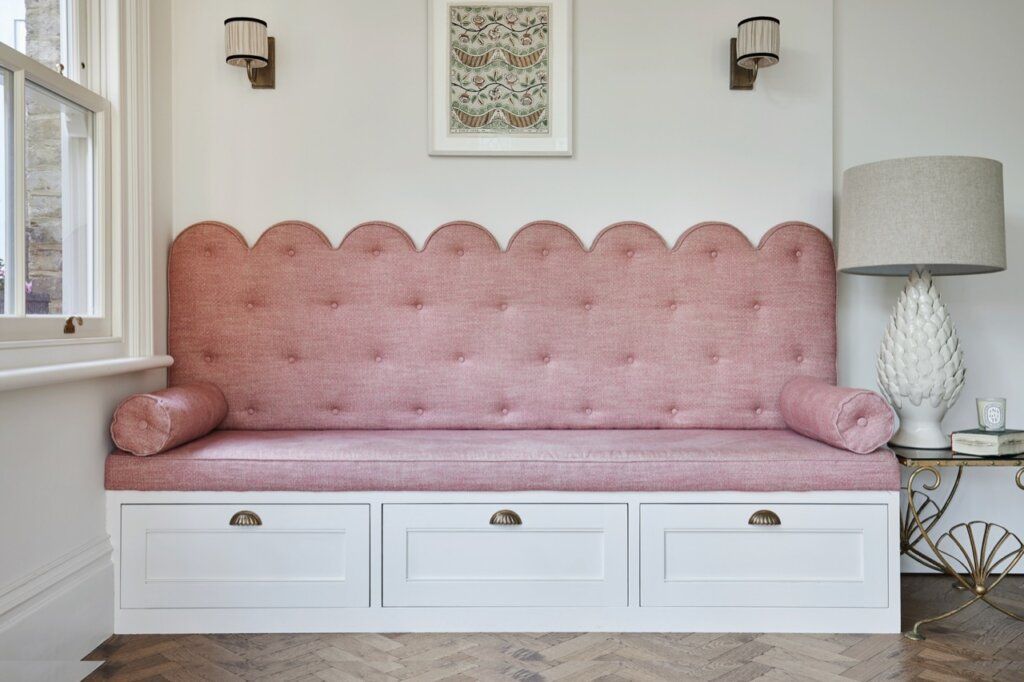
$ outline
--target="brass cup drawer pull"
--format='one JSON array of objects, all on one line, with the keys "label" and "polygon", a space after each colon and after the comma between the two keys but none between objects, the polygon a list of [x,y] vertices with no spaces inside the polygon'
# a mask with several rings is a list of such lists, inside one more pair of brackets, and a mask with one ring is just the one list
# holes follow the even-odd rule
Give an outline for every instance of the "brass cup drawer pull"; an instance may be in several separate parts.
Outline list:
[{"label": "brass cup drawer pull", "polygon": [[754,526],[781,526],[781,520],[777,513],[770,510],[759,510],[754,512],[748,520],[748,524]]},{"label": "brass cup drawer pull", "polygon": [[522,519],[515,511],[504,509],[495,512],[491,517],[489,521],[490,525],[522,525]]},{"label": "brass cup drawer pull", "polygon": [[229,526],[262,526],[262,521],[259,515],[254,512],[247,510],[242,510],[235,513],[231,518],[229,522]]}]

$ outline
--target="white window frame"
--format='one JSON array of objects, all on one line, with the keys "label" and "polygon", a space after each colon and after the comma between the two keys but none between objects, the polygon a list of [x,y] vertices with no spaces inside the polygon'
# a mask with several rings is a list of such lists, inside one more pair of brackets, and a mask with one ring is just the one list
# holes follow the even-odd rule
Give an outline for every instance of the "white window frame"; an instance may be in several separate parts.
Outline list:
[{"label": "white window frame", "polygon": [[[111,271],[110,148],[111,126],[110,105],[104,97],[77,83],[9,46],[0,43],[0,66],[12,74],[11,81],[13,108],[11,127],[11,172],[13,184],[12,252],[7,264],[7,284],[16,287],[12,309],[0,319],[0,349],[48,341],[111,339],[115,336],[112,321],[114,304]],[[63,332],[67,314],[25,316],[25,294],[19,283],[25,281],[26,214],[25,177],[25,107],[27,83],[63,98],[93,113],[92,148],[92,176],[89,197],[92,222],[94,288],[93,315],[83,316],[83,324],[76,329],[73,340]]]},{"label": "white window frame", "polygon": [[[104,262],[99,270],[105,273],[104,312],[109,320],[109,336],[89,336],[89,321],[71,337],[3,341],[0,337],[0,391],[166,367],[174,361],[167,355],[155,355],[153,218],[150,65],[150,5],[160,0],[63,0],[75,34],[66,51],[66,72],[81,82],[81,86],[53,71],[43,72],[37,82],[60,94],[77,94],[87,87],[87,96],[104,99],[106,108],[95,126],[102,131],[102,140],[95,142],[94,156],[103,154],[95,182],[104,184],[96,202],[104,207],[96,219],[96,229],[102,231]],[[15,67],[28,58],[18,52],[10,57]],[[17,191],[23,191],[23,177]],[[63,336],[63,317],[59,317]]]}]

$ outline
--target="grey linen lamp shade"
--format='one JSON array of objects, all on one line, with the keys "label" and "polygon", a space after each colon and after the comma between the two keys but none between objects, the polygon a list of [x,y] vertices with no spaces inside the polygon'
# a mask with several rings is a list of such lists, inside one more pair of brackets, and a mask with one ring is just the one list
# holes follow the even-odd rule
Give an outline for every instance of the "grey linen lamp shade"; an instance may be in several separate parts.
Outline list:
[{"label": "grey linen lamp shade", "polygon": [[868,275],[906,276],[917,267],[927,268],[933,275],[956,275],[1001,271],[1006,267],[1002,164],[991,159],[957,156],[936,156],[887,160],[854,167],[844,171],[837,248],[838,254],[837,269],[848,273]]}]

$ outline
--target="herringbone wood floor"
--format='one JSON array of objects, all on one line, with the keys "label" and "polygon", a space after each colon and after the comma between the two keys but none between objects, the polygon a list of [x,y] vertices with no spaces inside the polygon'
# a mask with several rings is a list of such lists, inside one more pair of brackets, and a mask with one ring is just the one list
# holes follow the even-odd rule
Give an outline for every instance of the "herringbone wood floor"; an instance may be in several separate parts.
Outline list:
[{"label": "herringbone wood floor", "polygon": [[[88,680],[193,681],[290,680],[316,682],[339,680],[517,680],[521,681],[562,680],[714,680],[722,682],[809,680],[991,680],[1024,681],[1024,625],[985,606],[977,604],[953,618],[925,629],[927,641],[911,642],[898,635],[639,634],[397,634],[114,636],[86,658],[107,661]],[[963,599],[946,577],[906,576],[903,582],[904,624],[952,607]],[[1008,579],[998,591],[1002,603],[1024,613],[1024,578]]]}]

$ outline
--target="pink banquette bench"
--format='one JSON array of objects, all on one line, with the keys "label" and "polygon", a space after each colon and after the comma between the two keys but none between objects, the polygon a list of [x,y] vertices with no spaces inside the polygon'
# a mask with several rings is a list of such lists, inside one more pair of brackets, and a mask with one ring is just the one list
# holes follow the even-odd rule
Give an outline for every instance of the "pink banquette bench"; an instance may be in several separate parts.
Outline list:
[{"label": "pink banquette bench", "polygon": [[700,223],[670,247],[656,231],[637,222],[612,225],[587,248],[567,227],[543,220],[523,227],[503,249],[488,231],[467,221],[443,225],[419,249],[401,229],[379,221],[358,226],[335,248],[317,228],[299,221],[275,224],[250,247],[237,231],[219,222],[197,223],[176,237],[169,259],[169,390],[128,399],[111,426],[115,442],[135,442],[106,461],[108,526],[115,553],[116,633],[299,631],[550,631],[555,630],[892,632],[899,628],[899,472],[893,454],[882,446],[892,433],[893,413],[875,393],[836,388],[836,279],[831,240],[809,224],[793,222],[776,226],[755,247],[734,226]]},{"label": "pink banquette bench", "polygon": [[780,412],[780,393],[787,382],[799,375],[836,382],[835,265],[830,239],[809,224],[787,223],[772,229],[755,249],[741,232],[723,223],[704,223],[691,229],[670,249],[654,230],[635,222],[607,227],[589,251],[570,230],[553,222],[535,222],[518,231],[504,252],[489,232],[474,224],[456,221],[437,229],[420,252],[406,234],[389,223],[367,223],[352,231],[336,250],[316,227],[294,221],[275,225],[250,249],[235,229],[209,221],[192,226],[175,239],[169,260],[171,385],[210,381],[223,391],[229,409],[218,431],[153,458],[115,452],[107,459],[106,484],[110,490],[591,490],[595,491],[784,490],[888,490],[899,488],[897,465],[887,449],[859,456],[788,430]]}]

